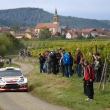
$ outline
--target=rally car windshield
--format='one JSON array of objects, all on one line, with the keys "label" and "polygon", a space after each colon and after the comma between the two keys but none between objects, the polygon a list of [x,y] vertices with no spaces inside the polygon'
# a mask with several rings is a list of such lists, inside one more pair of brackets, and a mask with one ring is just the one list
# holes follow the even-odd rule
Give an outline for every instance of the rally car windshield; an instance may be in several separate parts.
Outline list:
[{"label": "rally car windshield", "polygon": [[15,70],[6,70],[4,71],[0,71],[0,75],[1,77],[10,76],[21,76],[22,75],[21,71]]}]

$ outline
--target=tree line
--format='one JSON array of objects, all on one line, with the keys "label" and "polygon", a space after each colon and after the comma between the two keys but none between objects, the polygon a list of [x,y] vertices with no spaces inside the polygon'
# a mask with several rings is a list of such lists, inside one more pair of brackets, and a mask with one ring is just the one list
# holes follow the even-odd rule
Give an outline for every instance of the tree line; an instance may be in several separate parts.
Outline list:
[{"label": "tree line", "polygon": [[19,49],[24,48],[24,44],[18,39],[16,39],[13,35],[3,32],[0,34],[0,56],[4,56],[3,57],[8,54],[11,54],[12,55],[19,51]]},{"label": "tree line", "polygon": [[[35,26],[37,23],[42,22],[52,22],[53,20],[53,14],[45,11],[43,9],[37,8],[18,8],[16,9],[0,10],[0,25],[7,26],[17,25],[20,26]],[[90,27],[95,28],[110,28],[110,21],[108,20],[102,20],[88,19],[80,18],[69,16],[63,16],[59,15],[59,18],[60,26],[66,26],[67,21],[70,28],[92,28]]]}]

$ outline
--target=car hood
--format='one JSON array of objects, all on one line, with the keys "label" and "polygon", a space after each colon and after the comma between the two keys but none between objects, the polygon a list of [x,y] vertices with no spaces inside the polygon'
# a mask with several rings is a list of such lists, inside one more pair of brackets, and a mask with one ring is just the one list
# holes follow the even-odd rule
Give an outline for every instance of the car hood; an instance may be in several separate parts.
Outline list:
[{"label": "car hood", "polygon": [[10,77],[2,77],[3,80],[7,83],[14,83],[18,82],[18,81],[20,77],[21,76],[12,76]]}]

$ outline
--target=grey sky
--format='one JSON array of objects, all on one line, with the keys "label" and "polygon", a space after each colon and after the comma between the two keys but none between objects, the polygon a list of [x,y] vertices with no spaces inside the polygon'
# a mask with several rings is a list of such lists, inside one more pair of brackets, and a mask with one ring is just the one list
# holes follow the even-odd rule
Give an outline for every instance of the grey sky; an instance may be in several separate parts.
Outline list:
[{"label": "grey sky", "polygon": [[81,18],[98,19],[110,20],[110,0],[4,0],[0,1],[0,10],[9,9],[25,7],[29,7],[40,8],[45,9],[43,10],[47,11],[51,13],[54,13],[55,9],[56,8],[57,8],[58,14],[64,16],[72,16]]}]

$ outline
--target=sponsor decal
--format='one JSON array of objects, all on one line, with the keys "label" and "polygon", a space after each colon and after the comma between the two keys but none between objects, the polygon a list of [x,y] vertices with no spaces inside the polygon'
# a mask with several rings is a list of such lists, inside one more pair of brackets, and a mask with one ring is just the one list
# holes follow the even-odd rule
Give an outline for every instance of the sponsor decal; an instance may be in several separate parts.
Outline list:
[{"label": "sponsor decal", "polygon": [[19,78],[20,77],[6,77],[2,79],[6,82],[9,83],[17,82]]}]

